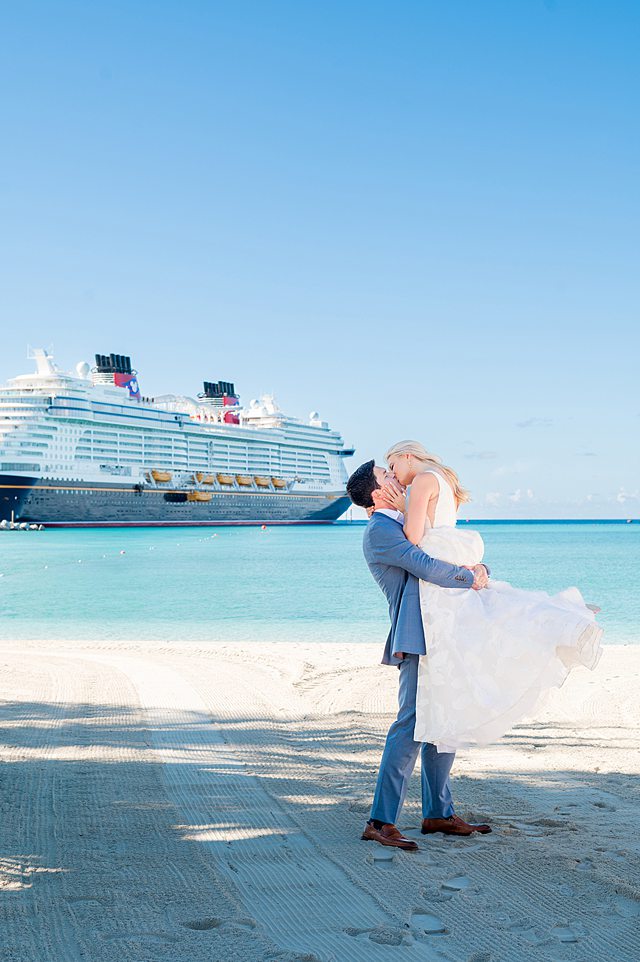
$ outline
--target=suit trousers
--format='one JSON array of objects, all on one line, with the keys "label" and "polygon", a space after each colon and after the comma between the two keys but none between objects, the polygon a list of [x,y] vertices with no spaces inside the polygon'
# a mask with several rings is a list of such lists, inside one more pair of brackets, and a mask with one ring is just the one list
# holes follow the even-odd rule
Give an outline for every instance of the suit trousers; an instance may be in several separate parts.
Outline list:
[{"label": "suit trousers", "polygon": [[434,745],[415,741],[413,737],[416,717],[416,699],[419,658],[418,654],[407,654],[399,663],[399,708],[397,717],[389,729],[382,757],[370,818],[386,823],[396,823],[405,799],[410,778],[419,752],[421,757],[422,818],[446,818],[454,813],[449,781],[449,775],[456,753],[439,753]]}]

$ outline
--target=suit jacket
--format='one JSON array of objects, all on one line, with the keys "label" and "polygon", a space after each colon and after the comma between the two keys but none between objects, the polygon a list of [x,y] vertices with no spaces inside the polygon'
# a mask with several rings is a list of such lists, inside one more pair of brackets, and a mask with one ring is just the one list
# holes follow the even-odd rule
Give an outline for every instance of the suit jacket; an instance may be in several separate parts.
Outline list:
[{"label": "suit jacket", "polygon": [[381,663],[399,666],[399,659],[393,656],[400,652],[425,654],[426,650],[419,595],[419,579],[450,588],[470,588],[474,580],[474,574],[465,568],[432,558],[407,539],[399,522],[379,512],[374,512],[365,530],[363,545],[365,559],[373,576],[388,600],[391,626]]}]

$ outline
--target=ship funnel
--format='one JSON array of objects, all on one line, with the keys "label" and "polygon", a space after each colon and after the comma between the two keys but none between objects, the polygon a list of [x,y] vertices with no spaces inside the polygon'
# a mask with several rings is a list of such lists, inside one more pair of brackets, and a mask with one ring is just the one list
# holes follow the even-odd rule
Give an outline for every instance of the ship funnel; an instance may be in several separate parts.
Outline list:
[{"label": "ship funnel", "polygon": [[137,378],[137,372],[131,368],[131,357],[112,353],[108,355],[102,354],[95,354],[96,365],[93,372],[94,383],[111,384],[128,389],[129,397],[139,399],[141,396]]},{"label": "ship funnel", "polygon": [[208,405],[218,410],[222,413],[222,418],[225,423],[239,424],[239,414],[231,409],[238,407],[240,402],[239,397],[236,393],[234,383],[225,381],[211,382],[203,381],[204,392],[198,395],[199,400]]}]

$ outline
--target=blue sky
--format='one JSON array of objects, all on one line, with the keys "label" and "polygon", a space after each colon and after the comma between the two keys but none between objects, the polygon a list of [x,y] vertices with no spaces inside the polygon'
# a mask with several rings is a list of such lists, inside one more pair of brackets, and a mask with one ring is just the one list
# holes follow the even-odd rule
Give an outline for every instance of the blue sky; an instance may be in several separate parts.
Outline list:
[{"label": "blue sky", "polygon": [[316,408],[358,448],[354,465],[403,438],[415,436],[455,467],[474,496],[468,517],[637,517],[640,513],[638,361],[638,70],[640,8],[636,2],[579,0],[339,2],[203,2],[170,0],[80,3],[23,1],[0,10],[2,151],[0,163],[2,326],[1,380],[28,369],[26,345],[51,345],[66,368],[98,351],[132,354],[145,392],[197,392],[203,379],[234,379],[245,400],[272,389],[287,412],[302,416]]}]

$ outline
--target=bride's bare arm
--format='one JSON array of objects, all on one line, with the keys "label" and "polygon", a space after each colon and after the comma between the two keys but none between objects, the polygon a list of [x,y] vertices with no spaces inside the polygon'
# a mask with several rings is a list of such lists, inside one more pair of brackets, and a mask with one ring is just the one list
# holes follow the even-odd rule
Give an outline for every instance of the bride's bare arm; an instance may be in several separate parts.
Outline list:
[{"label": "bride's bare arm", "polygon": [[422,473],[416,475],[411,485],[409,502],[407,511],[405,515],[404,531],[407,539],[417,546],[423,538],[427,518],[433,523],[435,507],[439,493],[438,481],[434,475],[429,473]]}]

